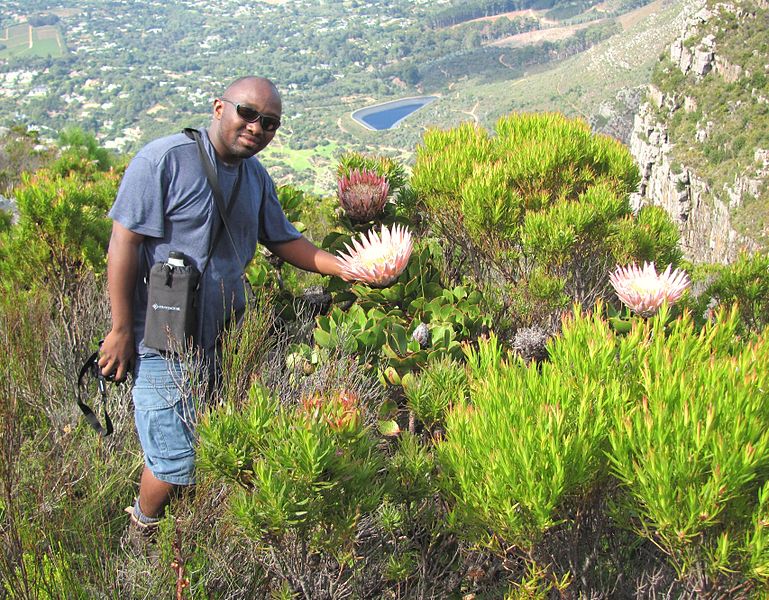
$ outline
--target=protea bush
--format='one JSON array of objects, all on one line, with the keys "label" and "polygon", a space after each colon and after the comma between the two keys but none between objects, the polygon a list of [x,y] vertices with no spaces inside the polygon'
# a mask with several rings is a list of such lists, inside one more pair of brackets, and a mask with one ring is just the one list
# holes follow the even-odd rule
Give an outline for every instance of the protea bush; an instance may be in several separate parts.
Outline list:
[{"label": "protea bush", "polygon": [[336,174],[338,179],[348,176],[354,171],[369,171],[385,178],[388,184],[391,193],[396,193],[402,189],[406,184],[408,178],[404,166],[390,157],[379,155],[372,155],[349,151],[340,156]]},{"label": "protea bush", "polygon": [[650,207],[633,216],[628,195],[635,190],[639,177],[633,158],[623,145],[607,136],[592,133],[587,123],[557,114],[514,114],[498,119],[493,133],[470,123],[448,130],[428,130],[418,151],[410,183],[422,210],[443,240],[449,264],[474,278],[490,298],[497,297],[500,316],[510,320],[515,327],[530,325],[565,310],[573,300],[588,306],[611,293],[605,275],[612,265],[644,260],[678,264],[678,231],[662,209]]},{"label": "protea bush", "polygon": [[340,203],[346,214],[352,221],[362,223],[369,222],[382,214],[390,189],[386,178],[366,169],[354,169],[348,175],[344,175],[339,179],[337,193]]},{"label": "protea bush", "polygon": [[282,539],[296,534],[312,548],[339,556],[354,542],[357,519],[379,505],[383,491],[381,479],[382,457],[375,447],[376,442],[358,416],[357,400],[341,394],[319,394],[293,406],[284,405],[264,388],[254,385],[247,403],[236,409],[231,403],[205,418],[200,425],[200,463],[203,469],[234,485],[230,501],[230,511],[241,527],[256,539]]},{"label": "protea bush", "polygon": [[374,287],[383,287],[393,282],[403,271],[407,266],[413,247],[411,235],[407,228],[398,225],[394,225],[390,228],[382,226],[379,234],[372,230],[351,241],[351,245],[345,244],[348,253],[340,252],[340,258],[343,263],[343,270],[346,277],[352,280],[364,282]]},{"label": "protea bush", "polygon": [[685,271],[678,269],[673,270],[670,264],[663,273],[657,273],[654,263],[647,263],[641,268],[634,264],[624,267],[618,267],[609,276],[610,281],[615,290],[618,297],[627,307],[640,316],[649,317],[657,313],[664,302],[673,305],[679,300],[690,284],[689,278]]},{"label": "protea bush", "polygon": [[[769,383],[769,330],[747,343],[738,337],[738,310],[720,311],[704,331],[695,326],[688,313],[671,321],[667,305],[649,320],[635,320],[628,335],[616,334],[602,317],[602,306],[588,315],[577,310],[563,324],[562,334],[548,341],[549,360],[538,365],[509,356],[493,337],[469,353],[469,399],[455,403],[447,413],[444,440],[436,446],[453,523],[459,533],[475,543],[483,543],[550,571],[547,579],[559,579],[567,572],[580,572],[585,557],[611,571],[607,539],[597,538],[588,548],[566,550],[572,533],[584,541],[585,534],[601,536],[607,526],[615,540],[623,531],[627,537],[620,560],[627,583],[647,570],[647,577],[666,563],[677,597],[750,597],[750,590],[765,589],[769,581],[769,413],[765,391]],[[580,583],[574,580],[571,591],[578,595]],[[656,555],[656,568],[645,561]]]},{"label": "protea bush", "polygon": [[440,357],[463,358],[462,344],[478,336],[492,324],[484,309],[480,293],[458,286],[447,290],[431,280],[430,268],[423,268],[426,251],[422,249],[397,281],[387,288],[377,289],[364,285],[351,286],[356,302],[346,310],[337,305],[326,315],[318,316],[314,332],[315,350],[302,344],[292,346],[290,359],[293,364],[340,349],[356,355],[361,365],[386,368],[389,373],[384,379],[391,385],[400,385],[400,375],[419,369],[430,360],[436,360]]}]

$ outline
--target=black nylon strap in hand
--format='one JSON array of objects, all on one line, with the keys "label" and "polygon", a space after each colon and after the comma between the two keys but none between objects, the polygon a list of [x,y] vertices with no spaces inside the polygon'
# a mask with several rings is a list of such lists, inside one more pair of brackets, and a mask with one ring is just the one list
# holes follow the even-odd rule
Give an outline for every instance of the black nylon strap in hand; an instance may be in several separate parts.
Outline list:
[{"label": "black nylon strap in hand", "polygon": [[[113,431],[113,425],[107,411],[107,392],[106,381],[99,368],[98,363],[98,358],[99,352],[97,351],[90,355],[81,368],[78,376],[77,389],[77,403],[90,426],[101,436],[109,436]],[[81,392],[85,384],[85,378],[88,374],[97,379],[103,407],[105,428],[100,422],[98,418],[90,407],[85,404],[82,398]]]},{"label": "black nylon strap in hand", "polygon": [[206,174],[220,218],[221,223],[214,235],[205,264],[202,270],[199,284],[203,282],[203,277],[220,237],[223,226],[227,233],[238,261],[242,264],[229,224],[228,217],[233,207],[238,194],[242,177],[243,166],[242,161],[239,166],[237,178],[230,195],[229,201],[225,209],[223,194],[219,185],[216,169],[205,150],[200,132],[193,128],[186,128],[182,131],[197,143],[200,159]]}]

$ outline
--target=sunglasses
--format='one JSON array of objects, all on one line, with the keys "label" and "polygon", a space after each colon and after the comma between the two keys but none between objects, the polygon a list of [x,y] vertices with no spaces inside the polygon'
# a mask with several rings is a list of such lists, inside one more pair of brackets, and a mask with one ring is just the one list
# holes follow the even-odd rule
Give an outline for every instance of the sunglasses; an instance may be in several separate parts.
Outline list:
[{"label": "sunglasses", "polygon": [[263,114],[254,109],[231,101],[225,98],[221,98],[221,100],[234,106],[238,116],[248,123],[253,123],[260,121],[261,125],[265,132],[274,132],[280,127],[281,123],[280,118],[271,117]]}]

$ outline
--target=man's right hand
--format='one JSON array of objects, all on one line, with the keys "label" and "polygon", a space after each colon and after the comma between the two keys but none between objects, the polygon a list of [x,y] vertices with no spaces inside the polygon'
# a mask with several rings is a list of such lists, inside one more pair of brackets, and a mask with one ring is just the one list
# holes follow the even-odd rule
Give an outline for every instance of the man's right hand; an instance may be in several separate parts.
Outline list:
[{"label": "man's right hand", "polygon": [[114,382],[122,382],[133,368],[135,358],[134,337],[132,332],[124,332],[113,329],[109,333],[105,338],[101,346],[98,359],[98,364],[102,374],[106,377],[114,376]]},{"label": "man's right hand", "polygon": [[108,288],[112,317],[112,329],[106,337],[101,347],[98,360],[99,367],[105,376],[112,376],[117,381],[122,381],[133,368],[135,357],[133,326],[133,297],[137,278],[139,249],[145,237],[123,227],[119,222],[114,221],[112,234],[108,252],[107,271]]}]

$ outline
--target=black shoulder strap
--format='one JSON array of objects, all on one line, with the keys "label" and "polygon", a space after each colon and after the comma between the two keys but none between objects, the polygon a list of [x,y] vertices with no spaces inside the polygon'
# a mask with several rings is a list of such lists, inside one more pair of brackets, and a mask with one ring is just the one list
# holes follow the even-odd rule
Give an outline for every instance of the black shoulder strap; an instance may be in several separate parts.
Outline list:
[{"label": "black shoulder strap", "polygon": [[216,170],[205,150],[199,130],[192,128],[184,128],[183,133],[196,141],[201,162],[205,172],[220,217],[221,223],[214,234],[206,262],[201,272],[200,283],[204,275],[219,239],[223,227],[227,233],[236,256],[242,265],[242,260],[239,254],[229,225],[228,216],[233,207],[239,191],[242,175],[243,165],[241,161],[235,184],[231,193],[228,205],[225,210],[223,194],[219,185]]},{"label": "black shoulder strap", "polygon": [[[109,436],[113,431],[113,425],[107,411],[107,390],[106,381],[98,366],[98,351],[90,355],[81,368],[79,372],[77,384],[77,403],[90,426],[101,436]],[[85,377],[89,374],[97,379],[102,402],[103,406],[105,427],[103,427],[99,420],[90,407],[85,404],[82,398],[81,392],[85,384]]]}]

